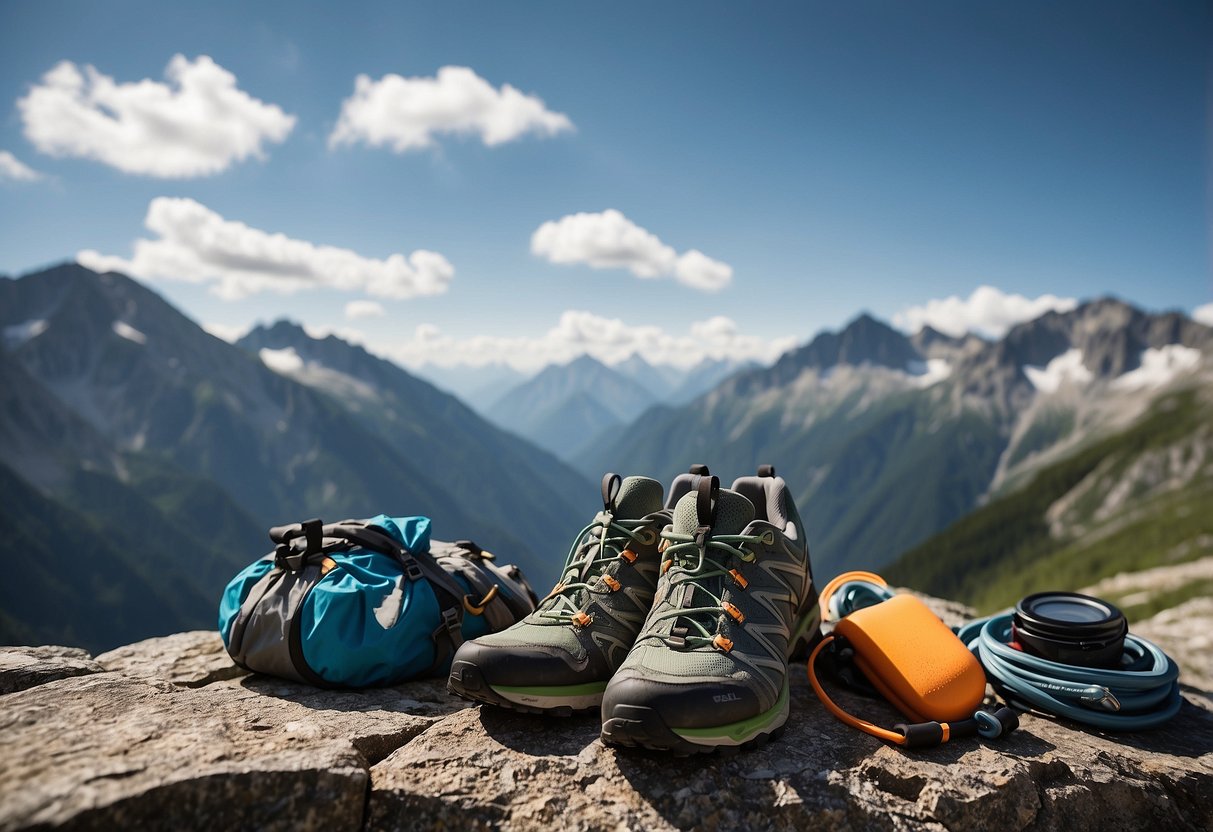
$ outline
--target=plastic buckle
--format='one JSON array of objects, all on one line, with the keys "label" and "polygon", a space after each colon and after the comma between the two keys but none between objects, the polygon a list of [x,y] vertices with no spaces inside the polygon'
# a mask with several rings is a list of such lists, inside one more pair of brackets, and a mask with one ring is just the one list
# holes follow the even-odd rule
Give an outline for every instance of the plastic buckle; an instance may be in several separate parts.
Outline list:
[{"label": "plastic buckle", "polygon": [[403,559],[403,566],[406,577],[411,581],[420,581],[423,577],[423,572],[419,564],[415,558],[406,554]]},{"label": "plastic buckle", "polygon": [[453,647],[457,648],[463,641],[462,637],[461,618],[458,612],[455,608],[447,608],[442,611],[442,615],[443,621],[439,629],[446,631]]},{"label": "plastic buckle", "polygon": [[305,563],[306,553],[298,551],[288,543],[278,544],[275,548],[275,566],[286,571],[294,573],[301,571]]}]

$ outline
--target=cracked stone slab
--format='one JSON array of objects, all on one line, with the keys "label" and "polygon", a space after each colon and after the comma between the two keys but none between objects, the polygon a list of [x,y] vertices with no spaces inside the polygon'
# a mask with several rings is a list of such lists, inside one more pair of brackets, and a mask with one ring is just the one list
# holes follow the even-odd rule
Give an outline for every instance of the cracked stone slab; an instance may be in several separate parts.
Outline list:
[{"label": "cracked stone slab", "polygon": [[[5,697],[0,722],[0,830],[43,828],[168,828],[361,829],[369,767],[432,726],[438,718],[466,708],[466,704],[446,693],[441,679],[359,691],[324,690],[254,675],[214,681],[201,687],[183,686],[180,679],[198,679],[173,660],[164,662],[166,679],[113,671],[53,681]],[[136,645],[146,656],[171,658],[172,649],[192,640],[172,637]]]},{"label": "cracked stone slab", "polygon": [[95,660],[107,670],[137,677],[156,679],[187,687],[200,687],[218,681],[237,678],[248,673],[232,662],[217,631],[193,631],[163,637],[148,639],[98,655]]},{"label": "cracked stone slab", "polygon": [[101,672],[104,668],[90,657],[84,649],[56,646],[40,646],[34,647],[12,646],[0,648],[0,694],[13,693],[59,679]]},{"label": "cracked stone slab", "polygon": [[[1024,716],[1020,731],[998,744],[968,739],[927,751],[901,751],[837,722],[815,699],[801,669],[793,688],[793,709],[786,732],[763,748],[729,757],[679,758],[602,746],[597,718],[546,719],[485,707],[450,715],[372,768],[368,828],[378,830],[439,827],[525,829],[556,824],[569,830],[730,828],[851,830],[1007,828],[1075,832],[1146,828],[1176,830],[1213,828],[1213,715],[1189,701],[1170,725],[1154,732],[1119,737],[1083,731],[1048,719]],[[838,693],[843,706],[885,725],[901,719],[881,703]]]}]

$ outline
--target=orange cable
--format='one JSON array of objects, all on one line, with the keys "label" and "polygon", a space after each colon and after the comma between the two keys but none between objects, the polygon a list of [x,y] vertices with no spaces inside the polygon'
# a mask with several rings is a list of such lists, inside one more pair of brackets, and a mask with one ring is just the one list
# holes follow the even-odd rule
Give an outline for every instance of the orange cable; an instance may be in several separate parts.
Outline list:
[{"label": "orange cable", "polygon": [[[906,742],[906,737],[898,733],[882,728],[871,723],[853,716],[840,708],[828,696],[817,678],[815,670],[815,662],[822,649],[836,638],[830,634],[819,642],[810,657],[807,666],[807,672],[809,680],[818,698],[834,716],[846,724],[886,741],[903,746]],[[851,574],[872,574],[870,573],[847,573]]]}]

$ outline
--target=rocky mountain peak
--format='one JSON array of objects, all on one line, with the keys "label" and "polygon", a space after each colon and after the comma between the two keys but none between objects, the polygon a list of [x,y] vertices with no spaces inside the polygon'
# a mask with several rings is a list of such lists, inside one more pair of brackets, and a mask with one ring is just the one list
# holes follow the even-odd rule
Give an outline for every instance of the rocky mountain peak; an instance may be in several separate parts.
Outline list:
[{"label": "rocky mountain peak", "polygon": [[1143,355],[1148,350],[1160,350],[1171,345],[1202,350],[1213,341],[1213,330],[1178,312],[1151,313],[1143,311],[1117,298],[1105,297],[1084,303],[1069,312],[1050,312],[1034,320],[1018,325],[1008,332],[1002,342],[1001,359],[1020,367],[1046,367],[1051,361],[1072,350],[1081,353],[1081,364],[1097,379],[1112,379],[1140,367]]}]

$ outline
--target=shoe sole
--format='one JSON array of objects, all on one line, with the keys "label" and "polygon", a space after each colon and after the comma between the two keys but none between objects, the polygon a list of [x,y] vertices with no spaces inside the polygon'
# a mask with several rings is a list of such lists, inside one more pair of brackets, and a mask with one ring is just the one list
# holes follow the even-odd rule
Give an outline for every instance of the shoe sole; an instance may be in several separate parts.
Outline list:
[{"label": "shoe sole", "polygon": [[[694,754],[732,753],[758,747],[782,733],[790,711],[789,683],[785,676],[784,687],[775,705],[764,713],[735,723],[701,728],[672,728],[667,725],[658,711],[650,707],[621,704],[614,707],[610,715],[604,714],[601,737],[607,745],[644,748],[651,750],[671,752],[678,756]],[[822,637],[820,630],[820,608],[816,606],[799,622],[790,639],[789,659],[811,649]]]},{"label": "shoe sole", "polygon": [[520,712],[553,716],[569,716],[599,709],[606,681],[567,686],[525,687],[492,685],[486,679],[478,666],[469,661],[455,661],[448,679],[448,690],[464,699]]},{"label": "shoe sole", "polygon": [[759,747],[783,732],[789,712],[789,691],[786,684],[776,705],[763,714],[736,723],[708,728],[686,729],[673,729],[666,724],[657,710],[646,706],[617,705],[608,719],[604,720],[601,736],[605,744],[614,746],[635,747],[656,751],[671,752],[676,756],[687,756],[695,754],[730,754]]}]

